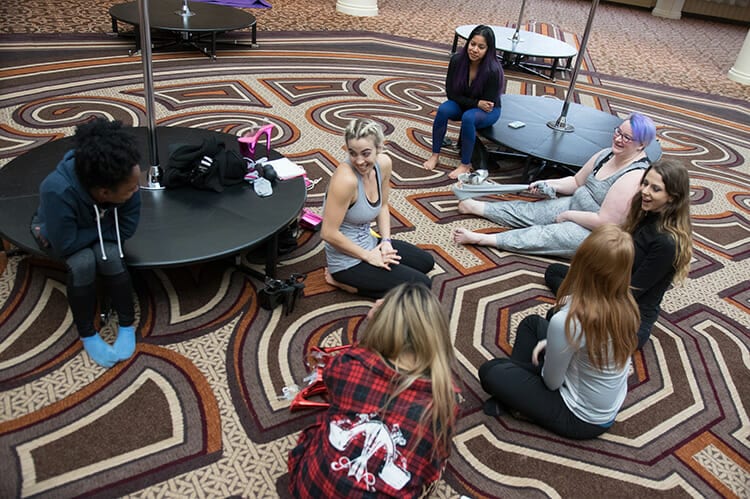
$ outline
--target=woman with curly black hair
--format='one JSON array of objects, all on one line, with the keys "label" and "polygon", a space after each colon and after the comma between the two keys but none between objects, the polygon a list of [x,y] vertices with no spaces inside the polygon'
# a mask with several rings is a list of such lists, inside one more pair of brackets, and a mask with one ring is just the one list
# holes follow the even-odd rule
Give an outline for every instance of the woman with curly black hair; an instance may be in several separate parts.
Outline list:
[{"label": "woman with curly black hair", "polygon": [[[78,127],[75,134],[75,149],[68,151],[52,173],[47,176],[40,186],[40,204],[32,222],[32,232],[41,247],[53,256],[64,260],[68,271],[67,294],[74,321],[85,350],[94,362],[106,368],[130,357],[135,350],[134,307],[131,281],[123,259],[122,242],[134,234],[139,220],[141,201],[139,192],[140,156],[135,137],[124,128],[120,122],[111,122],[100,118]],[[119,320],[118,338],[113,345],[109,345],[95,329],[93,322],[96,308],[96,275],[101,276]]]}]

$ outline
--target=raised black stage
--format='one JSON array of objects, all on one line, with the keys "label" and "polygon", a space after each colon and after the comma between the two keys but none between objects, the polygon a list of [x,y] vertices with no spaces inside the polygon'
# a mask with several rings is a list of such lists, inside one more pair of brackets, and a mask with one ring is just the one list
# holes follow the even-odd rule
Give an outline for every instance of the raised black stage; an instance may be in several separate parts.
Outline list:
[{"label": "raised black stage", "polygon": [[[126,241],[124,247],[126,263],[132,267],[148,268],[185,265],[234,256],[267,242],[266,263],[266,275],[275,276],[277,240],[279,234],[300,212],[307,197],[302,177],[290,180],[277,182],[272,197],[260,198],[250,184],[244,183],[226,188],[222,193],[194,189],[189,187],[159,191],[141,190],[142,202],[141,220],[134,237]],[[31,217],[38,205],[38,186],[47,174],[53,170],[66,151],[72,148],[72,136],[48,143],[16,158],[0,170],[0,235],[22,249],[34,253],[41,253],[29,230]],[[214,134],[226,143],[228,148],[238,150],[236,136],[200,129],[170,127],[157,127],[157,135],[160,163],[166,166],[170,151],[170,145],[201,143],[204,137]],[[141,169],[146,170],[148,166],[147,128],[133,128],[141,145],[142,156]],[[259,144],[258,157],[266,155],[264,145]],[[269,155],[272,159],[282,155],[272,150]]]}]

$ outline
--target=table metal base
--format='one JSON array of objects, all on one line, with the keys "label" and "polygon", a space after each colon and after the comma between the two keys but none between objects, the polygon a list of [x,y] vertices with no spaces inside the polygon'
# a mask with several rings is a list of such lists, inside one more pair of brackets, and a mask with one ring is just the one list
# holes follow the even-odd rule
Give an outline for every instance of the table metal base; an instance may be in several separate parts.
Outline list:
[{"label": "table metal base", "polygon": [[[188,47],[197,49],[213,60],[216,60],[216,46],[230,46],[236,48],[257,48],[257,23],[255,17],[240,9],[220,5],[196,3],[191,4],[192,16],[182,16],[178,14],[180,3],[173,0],[163,0],[149,6],[149,19],[152,32],[153,50]],[[128,51],[132,55],[140,52],[140,35],[139,28],[140,20],[137,1],[114,5],[109,11],[113,33],[119,35],[134,34],[135,48]],[[251,44],[239,43],[235,40],[229,41],[217,39],[223,34],[249,28],[251,32]],[[133,33],[119,32],[118,21],[133,26]]]}]

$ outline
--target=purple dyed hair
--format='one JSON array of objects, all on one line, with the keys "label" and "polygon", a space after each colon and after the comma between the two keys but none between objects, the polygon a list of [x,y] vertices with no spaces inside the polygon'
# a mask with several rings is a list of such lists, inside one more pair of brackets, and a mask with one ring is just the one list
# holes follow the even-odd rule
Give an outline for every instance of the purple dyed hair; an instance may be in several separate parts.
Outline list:
[{"label": "purple dyed hair", "polygon": [[633,140],[641,144],[642,146],[647,147],[654,139],[656,135],[656,127],[652,120],[648,117],[639,113],[631,113],[625,121],[629,121],[632,129]]}]

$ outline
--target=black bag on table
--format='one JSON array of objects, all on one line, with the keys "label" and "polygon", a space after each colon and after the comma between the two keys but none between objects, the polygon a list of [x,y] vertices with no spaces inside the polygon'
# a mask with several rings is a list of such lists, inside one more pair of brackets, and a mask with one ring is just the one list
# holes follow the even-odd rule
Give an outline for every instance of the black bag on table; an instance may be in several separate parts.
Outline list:
[{"label": "black bag on table", "polygon": [[209,136],[199,145],[179,145],[171,152],[167,166],[164,172],[164,185],[169,188],[189,185],[195,188],[222,192],[225,186],[229,186],[242,182],[247,171],[246,161],[235,151],[227,150],[225,144],[214,136]]}]

